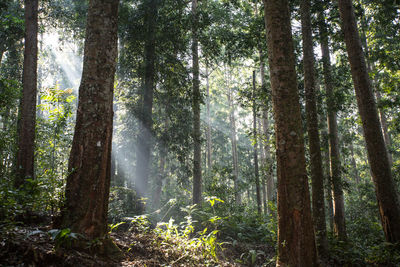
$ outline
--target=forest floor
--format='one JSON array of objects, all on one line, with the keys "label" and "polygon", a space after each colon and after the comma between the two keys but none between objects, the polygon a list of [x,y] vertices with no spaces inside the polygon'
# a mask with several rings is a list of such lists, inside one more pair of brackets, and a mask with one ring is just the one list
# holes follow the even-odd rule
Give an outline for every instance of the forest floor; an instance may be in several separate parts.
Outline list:
[{"label": "forest floor", "polygon": [[[201,248],[195,249],[187,249],[184,241],[164,238],[151,231],[144,232],[136,231],[117,231],[111,234],[111,238],[121,251],[118,257],[113,257],[102,255],[92,250],[93,244],[84,249],[74,249],[59,245],[49,234],[50,226],[29,226],[14,226],[0,232],[0,266],[75,266],[144,266],[148,267],[153,266],[270,266],[264,264],[274,257],[274,249],[265,245],[245,244],[240,243],[234,245],[226,243],[217,250],[217,259],[210,256],[208,252]],[[271,261],[271,266],[275,265]]]}]

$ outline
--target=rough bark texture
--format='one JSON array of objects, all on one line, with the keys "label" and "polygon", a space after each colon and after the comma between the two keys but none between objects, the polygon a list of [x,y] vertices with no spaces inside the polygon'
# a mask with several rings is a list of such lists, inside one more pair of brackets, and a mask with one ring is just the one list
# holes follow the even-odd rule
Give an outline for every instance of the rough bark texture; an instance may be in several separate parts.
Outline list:
[{"label": "rough bark texture", "polygon": [[147,196],[148,188],[151,157],[152,135],[152,129],[153,121],[152,116],[153,98],[155,82],[155,54],[156,38],[155,33],[156,29],[157,9],[157,0],[148,0],[147,3],[144,24],[146,28],[146,36],[144,52],[145,56],[145,61],[144,84],[142,98],[142,105],[140,115],[140,131],[138,137],[137,149],[136,180],[136,190],[139,197],[143,197]]},{"label": "rough bark texture", "polygon": [[357,27],[352,0],[339,0],[339,8],[348,56],[350,63],[352,76],[357,99],[358,107],[363,126],[364,137],[366,141],[368,156],[371,168],[372,178],[374,182],[379,208],[381,221],[387,242],[400,242],[400,209],[398,197],[392,176],[387,151],[381,129],[377,110],[368,73],[359,33]]},{"label": "rough bark texture", "polygon": [[327,258],[328,249],[328,244],[326,232],[324,194],[322,160],[321,153],[320,140],[318,126],[318,119],[315,88],[315,79],[313,46],[310,9],[310,0],[302,0],[300,4],[303,48],[303,57],[304,81],[306,104],[306,119],[309,142],[310,163],[312,186],[312,211],[315,228],[316,241],[318,253],[321,258]]},{"label": "rough bark texture", "polygon": [[232,91],[230,87],[230,78],[229,80],[230,75],[228,74],[227,84],[226,84],[228,88],[228,92],[227,96],[228,96],[229,111],[230,129],[230,133],[232,149],[232,154],[233,174],[234,184],[235,198],[235,202],[238,204],[242,203],[241,202],[241,196],[239,188],[238,180],[239,178],[238,161],[237,144],[236,129],[235,108],[233,101],[233,96]]},{"label": "rough bark texture", "polygon": [[14,182],[16,187],[21,186],[27,178],[34,178],[34,153],[36,114],[37,73],[38,45],[38,0],[25,0],[25,44],[23,70],[23,88],[19,111],[20,115],[18,129],[18,147],[16,168],[17,167],[15,180]]},{"label": "rough bark texture", "polygon": [[116,67],[117,49],[117,32],[118,0],[90,0],[87,22],[82,79],[79,90],[79,99],[75,130],[70,156],[68,169],[70,174],[68,175],[65,196],[65,202],[62,212],[62,227],[69,227],[71,231],[83,234],[92,239],[104,236],[107,232],[107,215],[110,181],[112,132],[114,75]]},{"label": "rough bark texture", "polygon": [[201,161],[201,142],[200,119],[200,111],[201,97],[200,90],[199,67],[198,44],[198,27],[197,0],[192,0],[192,13],[193,17],[192,38],[192,63],[193,85],[192,98],[193,120],[193,138],[194,146],[193,169],[193,204],[201,205],[202,199],[202,184]]},{"label": "rough bark texture", "polygon": [[278,251],[277,266],[318,266],[310,202],[310,198],[307,178],[300,108],[296,77],[294,49],[292,40],[288,0],[264,0],[268,50],[275,124],[277,150],[278,200]]},{"label": "rough bark texture", "polygon": [[259,173],[258,152],[258,146],[257,125],[257,117],[256,96],[256,75],[254,70],[253,73],[253,96],[252,94],[253,101],[252,105],[253,111],[253,128],[254,156],[254,168],[255,178],[256,190],[257,208],[258,214],[262,214],[262,206],[261,193],[260,180]]},{"label": "rough bark texture", "polygon": [[340,240],[346,240],[347,236],[346,232],[345,219],[344,200],[342,187],[341,174],[340,157],[338,133],[337,119],[334,102],[333,83],[332,83],[330,59],[328,39],[325,22],[321,16],[319,28],[320,32],[321,49],[323,65],[323,71],[325,87],[327,97],[328,127],[329,152],[330,158],[330,174],[333,194],[334,216],[334,231]]}]

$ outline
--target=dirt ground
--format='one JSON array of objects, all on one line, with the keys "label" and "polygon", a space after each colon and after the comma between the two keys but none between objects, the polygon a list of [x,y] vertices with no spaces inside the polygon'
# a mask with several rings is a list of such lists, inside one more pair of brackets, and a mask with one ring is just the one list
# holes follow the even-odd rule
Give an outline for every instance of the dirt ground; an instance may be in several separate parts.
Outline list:
[{"label": "dirt ground", "polygon": [[144,233],[132,231],[120,231],[111,234],[111,238],[118,247],[121,252],[117,258],[99,254],[88,247],[79,250],[57,246],[49,234],[50,226],[41,227],[23,226],[19,226],[2,232],[0,238],[0,266],[43,266],[47,267],[56,266],[93,266],[97,267],[104,266],[144,266],[148,267],[153,266],[267,266],[268,258],[273,257],[273,251],[269,248],[265,246],[254,247],[244,244],[225,244],[223,249],[218,252],[218,260],[213,260],[200,249],[196,250],[186,250],[179,240],[166,240],[152,233]]}]

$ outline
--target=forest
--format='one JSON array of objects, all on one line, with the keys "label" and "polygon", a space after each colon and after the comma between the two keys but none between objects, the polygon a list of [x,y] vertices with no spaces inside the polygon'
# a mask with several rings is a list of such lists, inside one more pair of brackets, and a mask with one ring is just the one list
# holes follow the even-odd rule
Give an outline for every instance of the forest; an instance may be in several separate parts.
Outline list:
[{"label": "forest", "polygon": [[0,266],[350,266],[400,266],[400,1],[375,0],[1,0],[0,6]]}]

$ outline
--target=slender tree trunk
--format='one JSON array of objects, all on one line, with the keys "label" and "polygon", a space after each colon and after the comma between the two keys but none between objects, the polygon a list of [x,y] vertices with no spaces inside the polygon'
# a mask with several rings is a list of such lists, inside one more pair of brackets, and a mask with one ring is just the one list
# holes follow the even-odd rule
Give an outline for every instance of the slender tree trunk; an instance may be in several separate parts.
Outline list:
[{"label": "slender tree trunk", "polygon": [[5,51],[2,49],[0,49],[0,68],[2,64],[2,59]]},{"label": "slender tree trunk", "polygon": [[160,157],[158,177],[156,182],[156,186],[155,193],[153,199],[153,205],[156,210],[160,207],[160,202],[162,190],[163,181],[165,180],[165,169],[167,153],[166,149],[165,144],[161,144],[160,146],[160,150],[159,155]]},{"label": "slender tree trunk", "polygon": [[334,102],[333,84],[332,83],[330,57],[328,39],[325,22],[321,15],[319,29],[320,31],[321,47],[323,66],[323,70],[324,80],[327,98],[328,126],[329,149],[330,157],[330,175],[332,183],[334,207],[334,231],[340,240],[346,240],[347,236],[346,231],[345,221],[344,200],[342,187],[340,159],[339,144],[337,124],[337,119]]},{"label": "slender tree trunk", "polygon": [[193,169],[193,203],[201,206],[202,198],[202,184],[201,161],[201,142],[200,119],[200,107],[201,99],[200,88],[199,67],[198,44],[198,23],[197,4],[197,0],[192,0],[192,13],[193,17],[192,40],[192,57],[193,87],[192,98],[193,120],[193,136],[194,146]]},{"label": "slender tree trunk", "polygon": [[260,132],[258,140],[258,150],[260,151],[261,171],[261,175],[260,184],[261,190],[262,202],[263,210],[264,214],[268,214],[267,196],[266,185],[267,176],[266,163],[266,156],[265,151],[263,148],[264,138],[262,133],[263,133],[262,123],[262,119],[258,118],[257,121],[259,132]]},{"label": "slender tree trunk", "polygon": [[207,99],[206,99],[207,119],[207,130],[206,134],[207,146],[207,167],[209,174],[211,174],[212,168],[212,149],[211,130],[211,126],[210,107],[210,97],[209,78],[210,74],[208,69],[208,65],[206,65],[206,95]]},{"label": "slender tree trunk", "polygon": [[[165,179],[167,178],[165,169],[167,156],[168,156],[167,145],[167,135],[169,127],[169,121],[168,116],[165,116],[164,125],[164,136],[161,138],[159,146],[160,146],[159,151],[159,159],[160,157],[159,167],[158,178],[157,176],[155,192],[153,199],[153,205],[156,209],[160,207],[160,200],[162,191],[162,187]],[[168,114],[167,110],[168,106],[165,110],[165,113]]]},{"label": "slender tree trunk", "polygon": [[350,143],[350,147],[349,145],[351,156],[351,163],[354,170],[354,175],[355,181],[357,185],[360,183],[360,177],[358,171],[357,166],[354,155],[354,148],[352,143]]},{"label": "slender tree trunk", "polygon": [[71,229],[71,231],[83,234],[92,239],[103,237],[107,232],[107,222],[108,202],[110,185],[112,132],[114,75],[116,70],[117,48],[117,25],[119,0],[90,0],[88,12],[82,77],[79,92],[79,98],[75,130],[68,167],[69,173],[67,180],[64,206],[62,210],[62,227]]},{"label": "slender tree trunk", "polygon": [[309,138],[309,142],[312,188],[312,211],[315,227],[316,241],[318,253],[321,258],[327,258],[328,250],[328,244],[326,232],[325,211],[324,194],[322,160],[321,153],[320,140],[318,126],[318,119],[315,88],[315,63],[313,49],[310,7],[310,0],[302,0],[300,3],[302,32],[303,48],[304,81],[306,104],[306,114],[307,130]]},{"label": "slender tree trunk", "polygon": [[227,81],[226,85],[228,89],[228,95],[227,93],[228,99],[229,111],[230,129],[230,133],[232,149],[232,157],[233,173],[234,187],[235,201],[237,204],[241,204],[242,200],[241,201],[241,196],[239,188],[239,180],[238,182],[239,176],[238,161],[237,144],[236,127],[235,110],[235,106],[233,102],[233,93],[230,87],[230,75],[228,72],[227,77]]},{"label": "slender tree trunk", "polygon": [[[274,195],[274,186],[275,188],[274,181],[272,171],[272,161],[269,142],[270,142],[269,128],[268,113],[268,108],[265,103],[265,105],[263,108],[262,117],[262,128],[264,140],[264,144],[263,148],[265,157],[264,159],[265,169],[265,177],[263,186],[263,190],[266,191],[263,195],[266,195],[266,200],[267,201],[263,200],[265,207],[265,213],[270,214],[270,210],[267,202],[273,201]],[[263,59],[263,54],[261,49],[259,50],[260,64],[260,70],[262,90],[266,90],[265,77],[265,65]]]},{"label": "slender tree trunk", "polygon": [[261,191],[260,184],[259,169],[258,162],[258,146],[257,125],[257,117],[256,96],[256,75],[254,70],[253,73],[253,92],[252,97],[253,101],[252,105],[253,111],[253,123],[254,155],[254,166],[255,176],[256,190],[257,208],[258,214],[262,214],[262,210]]},{"label": "slender tree trunk", "polygon": [[277,151],[278,197],[278,251],[277,266],[317,266],[317,256],[311,212],[310,197],[308,186],[300,107],[297,86],[294,49],[291,31],[289,8],[287,0],[264,0],[268,50],[275,123]]},{"label": "slender tree trunk", "polygon": [[338,0],[339,8],[348,56],[360,115],[362,122],[372,176],[374,182],[380,213],[381,221],[387,242],[400,242],[400,210],[399,201],[392,175],[387,151],[382,133],[377,110],[372,90],[371,82],[369,78],[355,17],[353,4],[351,0]]},{"label": "slender tree trunk", "polygon": [[330,171],[330,159],[328,147],[327,148],[325,157],[326,163],[326,176],[325,174],[326,180],[326,198],[328,209],[328,218],[330,231],[333,232],[334,230],[334,212],[333,205],[332,186],[332,181]]},{"label": "slender tree trunk", "polygon": [[140,131],[138,137],[137,149],[136,180],[136,188],[137,194],[141,197],[147,196],[150,170],[152,139],[152,129],[153,121],[152,116],[153,98],[155,83],[155,59],[156,37],[157,3],[158,0],[146,0],[146,11],[145,18],[146,36],[144,52],[145,58],[144,88],[142,98],[142,104],[140,116]]},{"label": "slender tree trunk", "polygon": [[38,42],[38,0],[25,0],[25,44],[23,70],[23,87],[19,115],[20,113],[18,132],[18,142],[17,161],[16,165],[17,169],[15,180],[14,182],[16,187],[22,186],[27,178],[34,179],[34,159],[36,112],[37,77]]},{"label": "slender tree trunk", "polygon": [[[382,129],[382,132],[387,149],[388,154],[388,158],[390,166],[393,166],[393,159],[392,154],[389,148],[391,147],[391,141],[390,134],[388,128],[388,124],[386,115],[383,110],[382,108],[378,108],[379,112],[379,116]],[[378,102],[381,101],[382,97],[380,92],[377,88],[376,93],[376,98]]]}]

